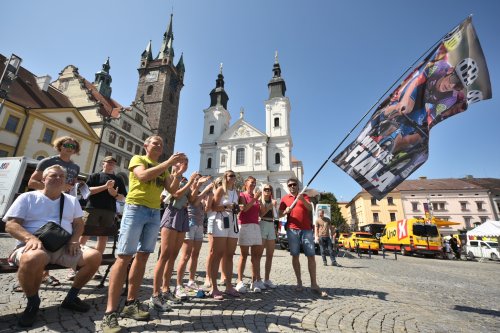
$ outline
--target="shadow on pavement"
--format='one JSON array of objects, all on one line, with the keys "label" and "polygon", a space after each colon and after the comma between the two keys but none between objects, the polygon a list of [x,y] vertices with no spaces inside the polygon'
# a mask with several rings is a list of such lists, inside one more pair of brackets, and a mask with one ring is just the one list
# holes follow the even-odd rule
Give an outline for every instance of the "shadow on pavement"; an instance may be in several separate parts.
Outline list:
[{"label": "shadow on pavement", "polygon": [[468,307],[470,306],[455,305],[455,306],[454,310],[467,312],[471,313],[475,313],[489,315],[496,317],[500,317],[500,311],[487,309],[478,308]]}]

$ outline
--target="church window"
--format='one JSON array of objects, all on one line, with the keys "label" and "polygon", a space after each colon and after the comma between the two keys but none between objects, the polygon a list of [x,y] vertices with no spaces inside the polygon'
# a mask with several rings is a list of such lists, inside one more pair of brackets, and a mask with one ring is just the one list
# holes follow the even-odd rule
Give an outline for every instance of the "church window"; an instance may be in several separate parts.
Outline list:
[{"label": "church window", "polygon": [[214,134],[214,125],[210,125],[209,132],[209,134]]},{"label": "church window", "polygon": [[109,132],[109,134],[108,139],[110,143],[114,144],[116,140],[116,133],[112,132]]},{"label": "church window", "polygon": [[10,115],[9,115],[5,126],[5,130],[11,132],[16,132],[17,130],[18,125],[20,122],[20,118]]},{"label": "church window", "polygon": [[147,91],[146,93],[147,95],[151,95],[153,93],[153,89],[154,89],[153,85],[151,85],[147,87]]},{"label": "church window", "polygon": [[122,160],[122,156],[118,155],[116,157],[116,165],[121,165]]},{"label": "church window", "polygon": [[255,159],[256,163],[260,163],[261,157],[261,156],[260,152],[256,152]]},{"label": "church window", "polygon": [[236,151],[236,165],[241,165],[245,164],[245,149],[243,148],[238,148]]},{"label": "church window", "polygon": [[135,145],[135,148],[134,153],[137,155],[139,155],[141,151],[141,147],[139,145]]},{"label": "church window", "polygon": [[276,190],[276,197],[277,199],[281,199],[281,190],[282,189],[278,188]]},{"label": "church window", "polygon": [[125,138],[120,136],[118,140],[118,146],[121,148],[123,148],[125,143]]},{"label": "church window", "polygon": [[227,155],[223,154],[221,156],[221,164],[224,165],[225,165],[226,161],[226,156]]},{"label": "church window", "polygon": [[280,155],[280,153],[276,153],[275,156],[275,164],[280,164],[281,160]]},{"label": "church window", "polygon": [[131,141],[127,141],[127,151],[132,152],[133,147],[133,143]]},{"label": "church window", "polygon": [[274,127],[278,127],[280,126],[279,121],[279,117],[275,117],[274,120]]},{"label": "church window", "polygon": [[212,167],[212,158],[208,158],[207,161],[207,169],[211,169]]}]

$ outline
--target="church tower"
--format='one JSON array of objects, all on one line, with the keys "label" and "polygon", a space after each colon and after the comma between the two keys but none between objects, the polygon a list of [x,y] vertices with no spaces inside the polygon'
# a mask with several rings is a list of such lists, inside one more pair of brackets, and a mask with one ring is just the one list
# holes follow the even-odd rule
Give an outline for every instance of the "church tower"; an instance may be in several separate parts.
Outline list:
[{"label": "church tower", "polygon": [[273,67],[273,76],[268,84],[269,94],[269,98],[265,101],[266,123],[266,134],[269,138],[268,149],[267,154],[268,170],[273,171],[290,170],[292,162],[291,159],[291,152],[293,145],[290,130],[290,112],[291,108],[289,98],[285,97],[286,87],[285,81],[281,76],[281,70],[278,58],[277,50],[275,54],[275,59]]},{"label": "church tower", "polygon": [[221,64],[215,87],[210,93],[210,107],[204,110],[204,120],[203,137],[201,147],[200,170],[205,170],[209,173],[213,170],[217,168],[219,163],[217,153],[217,140],[229,127],[231,117],[227,109],[227,103],[229,98],[224,88],[224,77],[222,71],[222,64]]},{"label": "church tower", "polygon": [[108,98],[110,98],[112,90],[111,86],[112,79],[110,73],[109,74],[110,69],[109,56],[107,60],[102,66],[102,69],[98,72],[95,75],[95,80],[93,84],[96,87],[100,94]]},{"label": "church tower", "polygon": [[141,55],[140,67],[138,68],[139,76],[139,80],[135,99],[135,103],[143,104],[147,116],[147,120],[154,134],[160,135],[164,141],[164,151],[159,160],[164,160],[174,153],[175,140],[180,94],[183,84],[185,69],[182,54],[176,66],[174,65],[173,32],[173,14],[171,14],[170,20],[167,30],[164,34],[162,45],[156,58],[153,58],[151,40]]}]

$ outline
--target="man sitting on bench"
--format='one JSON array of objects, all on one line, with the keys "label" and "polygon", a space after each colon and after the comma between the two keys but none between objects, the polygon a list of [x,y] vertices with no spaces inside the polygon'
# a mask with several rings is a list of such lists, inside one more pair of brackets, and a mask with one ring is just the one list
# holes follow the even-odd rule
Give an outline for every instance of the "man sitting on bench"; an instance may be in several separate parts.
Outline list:
[{"label": "man sitting on bench", "polygon": [[[76,198],[66,194],[61,194],[65,187],[66,170],[59,165],[54,165],[43,170],[42,181],[45,185],[43,190],[28,192],[22,194],[16,199],[3,218],[6,223],[6,230],[10,235],[18,240],[17,249],[9,256],[9,262],[18,266],[18,276],[19,282],[27,297],[28,303],[26,308],[18,322],[19,326],[26,327],[32,326],[36,318],[40,303],[38,292],[42,279],[42,274],[47,264],[56,264],[78,270],[72,286],[61,305],[62,308],[80,312],[87,312],[91,307],[78,298],[78,294],[81,288],[89,281],[96,271],[101,261],[101,255],[97,250],[88,248],[83,251],[80,248],[79,239],[83,232],[84,226],[82,219],[83,214],[80,204]],[[51,252],[45,249],[40,239],[32,234],[49,221],[60,223],[63,228],[71,234],[70,240],[61,248],[55,252]],[[63,204],[59,201],[64,198]]]}]

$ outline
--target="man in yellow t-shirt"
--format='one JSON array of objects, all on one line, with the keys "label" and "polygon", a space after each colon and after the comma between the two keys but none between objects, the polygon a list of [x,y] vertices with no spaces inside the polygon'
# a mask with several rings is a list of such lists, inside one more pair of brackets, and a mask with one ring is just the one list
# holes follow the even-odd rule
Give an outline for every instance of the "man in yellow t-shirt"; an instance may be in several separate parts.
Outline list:
[{"label": "man in yellow t-shirt", "polygon": [[159,163],[158,160],[163,151],[163,139],[158,136],[151,136],[145,140],[144,147],[147,155],[135,155],[131,160],[129,166],[129,189],[122,217],[117,248],[117,258],[111,270],[106,311],[102,323],[102,331],[107,332],[119,332],[121,329],[118,323],[118,308],[120,296],[127,273],[127,268],[131,260],[135,256],[129,275],[129,288],[126,303],[119,316],[142,320],[149,320],[149,312],[141,310],[141,303],[137,300],[138,292],[142,282],[148,257],[154,250],[160,227],[160,195],[164,188],[171,193],[175,192],[178,188],[180,179],[174,173],[170,175],[167,169],[187,157],[182,153],[177,153],[173,155],[166,161]]}]

